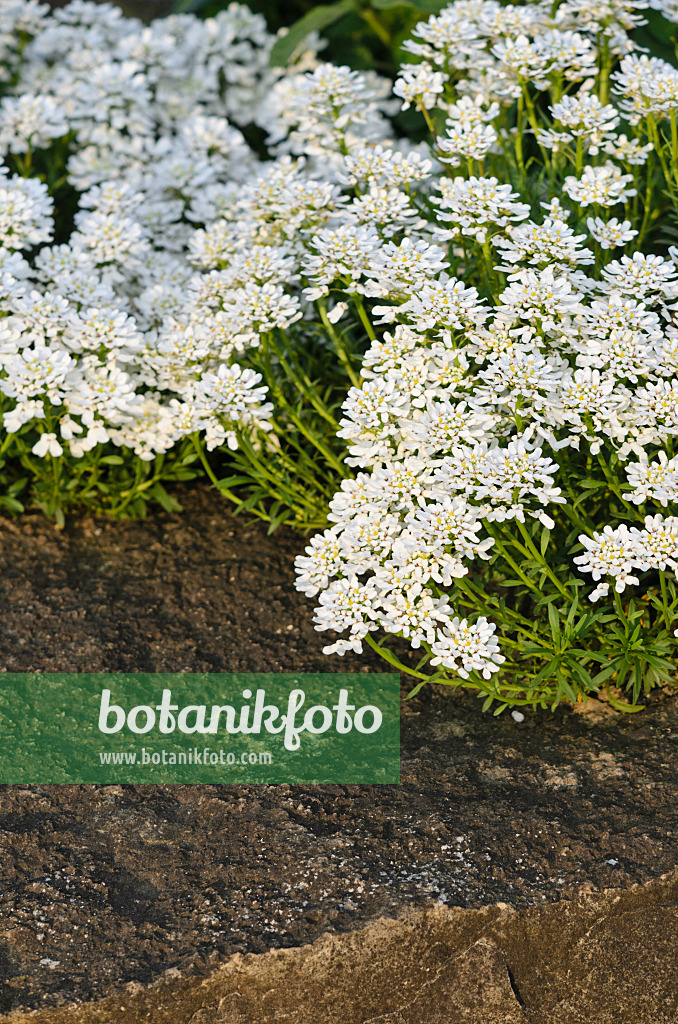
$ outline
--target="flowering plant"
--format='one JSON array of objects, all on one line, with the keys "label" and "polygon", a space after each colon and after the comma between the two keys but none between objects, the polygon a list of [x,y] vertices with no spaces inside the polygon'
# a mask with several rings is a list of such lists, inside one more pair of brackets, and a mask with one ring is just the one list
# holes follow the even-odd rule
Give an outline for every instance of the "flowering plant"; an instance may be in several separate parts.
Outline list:
[{"label": "flowering plant", "polygon": [[[340,222],[317,232],[303,265],[309,299],[334,298],[333,322],[361,321],[370,340],[359,381],[348,393],[339,430],[356,476],[344,481],[329,505],[330,525],[297,560],[298,589],[318,598],[315,628],[340,634],[325,653],[361,652],[365,643],[421,686],[430,681],[477,690],[485,708],[575,702],[606,690],[614,707],[635,710],[644,692],[673,679],[678,611],[678,516],[670,514],[678,496],[678,462],[673,449],[678,419],[677,250],[661,248],[675,218],[678,183],[678,69],[638,50],[632,34],[643,21],[644,0],[580,1],[502,7],[491,0],[458,0],[416,28],[405,48],[416,60],[404,66],[393,90],[404,106],[419,109],[430,132],[430,150],[346,142],[337,160],[339,179],[356,187]],[[372,211],[362,227],[345,222],[360,207]],[[417,168],[417,180],[397,178],[403,167]],[[304,119],[305,138],[313,138],[313,116]]]},{"label": "flowering plant", "polygon": [[[678,68],[638,49],[646,0],[539,2],[503,7],[494,0],[458,0],[414,29],[397,82],[320,61],[312,38],[284,71],[267,67],[273,40],[260,19],[234,4],[215,19],[174,16],[145,29],[110,8],[77,0],[53,14],[31,0],[10,0],[0,13],[0,154],[0,410],[3,504],[16,508],[30,481],[41,506],[59,518],[70,503],[139,514],[149,498],[173,507],[163,483],[203,472],[240,507],[271,521],[308,528],[330,524],[298,560],[299,588],[318,599],[316,627],[341,634],[328,653],[371,647],[421,685],[430,680],[476,689],[489,708],[574,701],[613,685],[628,692],[634,709],[645,691],[672,678],[677,610],[678,468],[672,445],[678,419],[678,252],[670,246],[678,198]],[[400,110],[419,118],[413,141]],[[656,0],[666,18],[678,20],[670,0]]]},{"label": "flowering plant", "polygon": [[[62,523],[65,511],[77,505],[118,515],[143,514],[148,500],[179,508],[164,484],[206,473],[217,480],[207,454],[214,452],[216,470],[239,445],[252,510],[269,518],[276,513],[259,501],[260,471],[268,493],[276,480],[286,516],[306,522],[305,497],[318,489],[319,508],[332,491],[319,483],[311,452],[344,469],[325,441],[334,438],[336,423],[328,410],[339,405],[349,383],[343,370],[336,374],[311,327],[293,336],[304,349],[305,392],[310,410],[321,408],[320,424],[310,424],[286,369],[299,360],[293,346],[277,354],[277,335],[303,316],[295,290],[294,234],[329,215],[337,187],[304,175],[293,159],[266,160],[267,98],[272,85],[316,62],[310,44],[286,72],[268,68],[273,39],[262,18],[236,3],[204,22],[192,15],[173,16],[145,27],[113,6],[77,0],[53,12],[33,0],[7,0],[0,17],[0,505],[19,512],[28,499]],[[309,395],[314,378],[323,378],[322,393]],[[277,464],[289,466],[295,457],[291,483]],[[276,398],[276,418],[268,394]]]}]

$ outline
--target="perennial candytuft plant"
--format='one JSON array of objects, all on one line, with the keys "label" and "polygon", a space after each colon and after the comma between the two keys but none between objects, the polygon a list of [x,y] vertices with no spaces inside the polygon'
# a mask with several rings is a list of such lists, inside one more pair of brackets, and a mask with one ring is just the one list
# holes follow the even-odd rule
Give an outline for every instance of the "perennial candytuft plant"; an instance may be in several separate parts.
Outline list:
[{"label": "perennial candytuft plant", "polygon": [[339,187],[303,173],[301,162],[284,155],[270,160],[265,137],[280,119],[269,111],[271,86],[315,61],[313,48],[299,52],[300,64],[285,72],[268,67],[274,40],[261,17],[236,4],[204,22],[192,15],[173,16],[147,27],[111,6],[77,1],[53,12],[32,0],[6,0],[0,14],[0,214],[0,505],[15,512],[32,503],[63,523],[65,511],[78,506],[119,515],[142,515],[149,500],[178,509],[165,484],[206,473],[217,482],[208,455],[213,451],[217,470],[230,450],[238,448],[249,488],[232,497],[267,519],[278,515],[268,498],[273,487],[283,519],[304,526],[320,526],[333,488],[316,469],[319,454],[339,480],[346,470],[335,452],[335,417],[351,381],[342,364],[310,321],[292,337],[303,349],[303,370],[294,344],[281,349],[279,334],[304,315],[294,283],[298,234],[327,220],[338,201]]},{"label": "perennial candytuft plant", "polygon": [[[182,14],[143,28],[110,7],[78,1],[53,14],[31,0],[9,0],[0,13],[0,173],[0,502],[13,509],[30,500],[57,517],[77,504],[116,514],[142,514],[147,500],[174,507],[164,483],[205,473],[237,507],[277,524],[324,528],[297,562],[299,588],[317,599],[316,628],[338,634],[327,653],[372,648],[421,686],[429,680],[474,689],[497,712],[514,705],[552,706],[607,691],[615,707],[637,709],[645,692],[672,679],[678,619],[678,517],[671,514],[678,491],[673,439],[678,423],[678,226],[678,66],[639,49],[646,0],[583,0],[503,6],[492,0],[459,0],[415,27],[397,81],[320,61],[312,38],[284,71],[268,67],[273,41],[262,20],[236,4],[206,22]],[[672,0],[657,0],[665,18],[678,20]]]},{"label": "perennial candytuft plant", "polygon": [[[356,469],[329,504],[330,527],[297,559],[298,589],[318,598],[315,628],[340,634],[325,653],[361,652],[365,643],[420,686],[432,681],[477,691],[485,708],[575,702],[605,691],[616,708],[636,710],[644,693],[674,678],[678,606],[678,516],[670,514],[678,495],[678,463],[673,448],[678,420],[678,252],[671,247],[678,195],[678,68],[638,50],[632,32],[643,23],[644,0],[594,4],[587,0],[502,7],[491,0],[459,0],[417,27],[405,48],[416,60],[404,66],[393,93],[423,114],[430,133],[430,150],[344,144],[338,174],[360,193],[347,202],[343,221],[319,230],[302,265],[309,300],[328,295],[335,325],[362,322],[371,342],[362,362],[362,380],[348,393],[338,434],[348,445],[346,463]],[[362,226],[351,224],[349,209],[370,209]],[[397,179],[403,167],[417,167],[419,181]]]}]

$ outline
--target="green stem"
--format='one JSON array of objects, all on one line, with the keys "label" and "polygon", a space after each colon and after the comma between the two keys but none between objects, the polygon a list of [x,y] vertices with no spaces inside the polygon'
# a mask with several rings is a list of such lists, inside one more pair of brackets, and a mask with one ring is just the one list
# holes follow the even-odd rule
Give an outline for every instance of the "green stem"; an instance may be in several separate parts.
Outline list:
[{"label": "green stem", "polygon": [[524,98],[522,92],[517,101],[516,129],[514,146],[515,148],[516,162],[519,170],[521,191],[525,189],[526,177],[523,149],[523,133],[524,111]]},{"label": "green stem", "polygon": [[393,41],[390,33],[388,29],[370,7],[364,7],[359,12],[361,17],[370,27],[387,49],[391,52],[393,45]]},{"label": "green stem", "polygon": [[615,606],[618,616],[622,622],[626,627],[627,623],[627,617],[623,607],[621,596],[615,586],[614,593],[614,600]]},{"label": "green stem", "polygon": [[561,594],[570,602],[571,596],[567,589],[555,575],[546,561],[537,549],[524,523],[520,520],[516,520],[520,532],[530,552],[535,560],[542,566],[543,570],[553,583]]},{"label": "green stem", "polygon": [[[495,541],[495,547],[528,589],[538,594],[541,599],[542,593],[541,589],[532,581],[528,578],[509,553],[499,537],[493,530],[491,533]],[[488,526],[488,533],[490,531]]]},{"label": "green stem", "polygon": [[665,572],[660,570],[659,574],[660,578],[660,583],[662,598],[663,612],[663,616],[666,627],[669,632],[671,631],[671,617],[669,609],[670,602],[666,580]]},{"label": "green stem", "polygon": [[431,681],[435,677],[420,672],[405,665],[396,658],[389,649],[385,648],[374,641],[369,631],[364,638],[370,647],[395,668],[404,673],[427,682]]},{"label": "green stem", "polygon": [[333,344],[336,353],[338,357],[345,369],[353,386],[360,387],[360,377],[355,372],[351,364],[350,356],[342,339],[329,319],[327,315],[327,311],[325,302],[321,300],[318,304],[318,308],[322,322]]},{"label": "green stem", "polygon": [[213,485],[218,486],[219,482],[207,459],[203,446],[200,441],[198,431],[191,434],[193,446],[204,469]]},{"label": "green stem", "polygon": [[356,292],[353,297],[358,314],[362,323],[371,342],[377,341],[377,336],[366,312],[364,304],[360,296]]}]

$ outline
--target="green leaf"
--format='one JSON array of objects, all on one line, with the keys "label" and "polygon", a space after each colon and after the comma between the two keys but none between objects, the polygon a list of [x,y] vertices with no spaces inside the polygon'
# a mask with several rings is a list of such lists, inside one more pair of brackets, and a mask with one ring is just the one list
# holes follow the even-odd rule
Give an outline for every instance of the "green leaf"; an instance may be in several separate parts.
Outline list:
[{"label": "green leaf", "polygon": [[284,524],[288,517],[288,513],[287,510],[283,511],[283,512],[271,519],[267,534],[270,535],[276,531],[278,527]]},{"label": "green leaf", "polygon": [[188,468],[184,469],[176,469],[171,471],[167,478],[176,481],[187,481],[195,479],[199,474],[199,469],[191,470]]},{"label": "green leaf", "polygon": [[541,537],[540,547],[542,558],[547,550],[550,538],[550,532],[547,527],[544,526],[542,530]]},{"label": "green leaf", "polygon": [[552,637],[555,643],[559,641],[561,633],[559,615],[557,609],[550,602],[547,607],[549,621]]},{"label": "green leaf", "polygon": [[645,705],[630,704],[619,701],[611,695],[608,688],[606,695],[610,705],[617,710],[626,713],[635,713],[644,709]]},{"label": "green leaf", "polygon": [[617,671],[617,666],[616,663],[610,665],[595,676],[592,681],[595,686],[599,687],[601,683],[605,682],[608,679]]},{"label": "green leaf", "polygon": [[405,699],[409,700],[410,699],[417,695],[424,685],[426,685],[427,680],[422,680],[415,685],[406,695]]},{"label": "green leaf", "polygon": [[8,496],[14,497],[23,491],[29,482],[29,477],[22,477],[11,484],[7,492]]},{"label": "green leaf", "polygon": [[228,489],[239,485],[251,483],[251,477],[242,475],[239,476],[236,475],[223,478],[217,482],[217,488]]},{"label": "green leaf", "polygon": [[331,5],[321,5],[314,8],[297,21],[286,33],[278,38],[272,49],[270,59],[270,67],[283,67],[287,65],[290,59],[298,47],[310,33],[323,30],[357,7],[355,0],[341,0],[341,2]]},{"label": "green leaf", "polygon": [[574,662],[569,664],[572,673],[585,688],[589,689],[593,689],[593,681],[589,673],[580,665]]},{"label": "green leaf", "polygon": [[599,488],[590,488],[582,490],[579,496],[572,506],[574,510],[580,505],[588,500],[595,492]]},{"label": "green leaf", "polygon": [[180,503],[165,490],[161,483],[157,482],[149,492],[154,499],[158,502],[165,511],[170,512],[178,512],[182,511],[182,507]]},{"label": "green leaf", "polygon": [[239,508],[245,511],[249,511],[253,509],[261,499],[261,494],[254,493],[248,498],[242,502]]},{"label": "green leaf", "polygon": [[[578,596],[576,594],[568,612],[566,620],[566,627],[568,630],[572,630],[575,616],[578,608],[579,602]],[[573,633],[578,633],[583,628],[587,621],[587,615],[582,615],[574,629]]]},{"label": "green leaf", "polygon": [[600,480],[592,478],[582,477],[578,482],[578,486],[587,488],[596,489],[600,487],[604,487],[608,486],[606,480]]},{"label": "green leaf", "polygon": [[123,465],[125,461],[121,456],[113,455],[109,455],[101,458],[100,463],[107,465]]},{"label": "green leaf", "polygon": [[9,496],[0,496],[0,505],[10,511],[20,513],[25,511],[25,506],[18,500]]},{"label": "green leaf", "polygon": [[577,704],[577,694],[565,677],[562,675],[558,682],[559,689],[562,690],[573,704]]}]

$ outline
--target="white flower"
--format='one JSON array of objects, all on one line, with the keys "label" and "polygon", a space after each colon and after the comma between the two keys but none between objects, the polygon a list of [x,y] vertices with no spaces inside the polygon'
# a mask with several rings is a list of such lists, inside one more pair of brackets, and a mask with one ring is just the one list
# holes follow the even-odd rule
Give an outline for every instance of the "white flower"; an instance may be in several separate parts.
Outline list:
[{"label": "white flower", "polygon": [[424,63],[415,65],[402,68],[393,88],[394,94],[403,100],[402,109],[407,110],[412,104],[421,109],[430,109],[436,105],[438,98],[443,92],[447,76]]},{"label": "white flower", "polygon": [[368,284],[365,290],[368,295],[411,294],[416,292],[431,281],[436,275],[450,267],[444,250],[423,240],[415,241],[407,237],[398,246],[393,242],[387,242],[374,256],[366,274],[373,283]]},{"label": "white flower", "polygon": [[599,150],[601,142],[619,125],[620,119],[616,109],[610,104],[603,105],[595,94],[583,93],[576,96],[566,95],[558,102],[551,107],[553,118],[567,129],[575,137],[584,139],[591,154],[595,155]]},{"label": "white flower", "polygon": [[10,250],[19,250],[30,249],[51,239],[53,228],[52,215],[53,201],[44,184],[35,178],[4,178],[0,177],[0,244]]},{"label": "white flower", "polygon": [[329,285],[338,279],[350,291],[360,291],[360,281],[370,267],[376,255],[381,250],[381,241],[374,226],[360,226],[349,224],[333,229],[324,229],[312,237],[312,246],[315,251],[308,254],[304,259],[303,270],[312,283],[313,287],[306,289],[306,297],[312,300],[329,294]]},{"label": "white flower", "polygon": [[628,220],[620,221],[613,217],[606,222],[599,218],[587,218],[587,226],[590,233],[602,248],[606,250],[617,247],[631,241],[639,232],[633,228]]},{"label": "white flower", "polygon": [[337,302],[330,311],[328,311],[327,317],[330,323],[335,324],[343,317],[348,310],[348,304],[345,302]]},{"label": "white flower", "polygon": [[[602,533],[595,533],[592,539],[583,534],[579,539],[586,549],[585,553],[574,558],[582,571],[591,573],[594,580],[602,580],[603,575],[614,578],[616,593],[622,593],[628,585],[639,585],[639,578],[630,574],[633,569],[644,571],[652,569],[678,569],[678,517],[665,518],[659,514],[645,517],[645,526],[642,530],[635,527],[629,529],[624,523],[615,528],[606,525]],[[607,594],[610,585],[603,580],[589,596],[592,602]]]},{"label": "white flower", "polygon": [[580,179],[570,175],[564,178],[563,189],[570,198],[584,207],[594,204],[609,207],[623,202],[637,194],[637,189],[628,187],[633,181],[633,175],[625,175],[614,165],[608,162],[600,167],[586,166]]},{"label": "white flower", "polygon": [[678,296],[678,272],[672,261],[658,255],[635,252],[631,256],[625,255],[618,261],[613,261],[604,268],[603,275],[610,290],[642,299],[649,295],[654,297],[658,294],[670,299]]},{"label": "white flower", "polygon": [[5,96],[0,102],[0,153],[24,154],[31,148],[40,148],[48,144],[50,140],[60,138],[68,133],[69,125],[63,110],[53,97],[26,93],[17,97]]},{"label": "white flower", "polygon": [[449,226],[452,232],[476,238],[481,244],[485,239],[490,226],[497,228],[507,227],[511,223],[523,220],[529,215],[530,209],[528,205],[518,201],[519,195],[513,192],[510,185],[501,183],[495,177],[483,178],[472,176],[468,178],[441,179],[436,186],[442,195],[431,199],[439,207],[438,218]]},{"label": "white flower", "polygon": [[263,404],[267,393],[267,387],[261,384],[262,376],[249,368],[243,369],[237,363],[230,366],[221,364],[216,373],[205,372],[196,386],[196,392],[203,397],[208,407],[228,419],[245,424],[255,421],[261,428],[270,417],[274,407],[269,403]]},{"label": "white flower", "polygon": [[675,503],[678,498],[678,462],[674,459],[669,459],[662,450],[659,454],[659,461],[650,463],[645,452],[639,462],[627,464],[625,470],[629,484],[633,488],[633,492],[628,496],[629,500],[639,505],[650,499],[658,502],[663,506]]},{"label": "white flower", "polygon": [[[636,554],[637,546],[634,536],[624,523],[616,528],[606,525],[601,533],[595,532],[592,538],[581,534],[578,539],[585,549],[584,554],[575,557],[574,562],[579,566],[581,571],[591,573],[593,581],[601,581],[604,576],[612,576],[615,582],[615,590],[621,594],[628,585],[638,584],[638,578],[631,574],[636,565]],[[590,600],[595,601],[606,594],[610,585],[604,580],[589,596]]]},{"label": "white flower", "polygon": [[445,136],[438,139],[438,145],[441,161],[457,167],[463,160],[472,160],[483,161],[487,154],[494,150],[498,139],[497,133],[491,125],[481,124],[469,124],[462,122],[448,124]]},{"label": "white flower", "polygon": [[526,262],[534,266],[546,266],[553,263],[569,265],[573,267],[586,265],[594,262],[592,251],[580,245],[587,236],[575,234],[565,221],[557,217],[547,217],[541,225],[529,220],[519,225],[510,225],[506,231],[506,239],[496,235],[493,241],[500,256],[511,265]]},{"label": "white flower", "polygon": [[678,518],[671,516],[665,518],[660,514],[653,516],[646,516],[644,520],[644,529],[632,528],[637,544],[637,552],[636,556],[641,566],[645,569],[657,569],[663,571],[670,567],[675,573],[678,569]]},{"label": "white flower", "polygon": [[360,582],[355,576],[351,578],[332,581],[327,589],[322,591],[319,599],[320,603],[314,618],[315,628],[320,631],[330,629],[339,632],[349,629],[353,637],[361,639],[371,630],[376,629],[375,619],[377,615],[375,604],[378,600],[378,594],[373,584]]},{"label": "white flower", "polygon": [[310,597],[314,596],[319,590],[327,588],[330,579],[338,574],[343,568],[346,563],[346,553],[340,538],[340,531],[338,527],[333,527],[322,534],[312,538],[305,550],[306,554],[297,556],[295,560],[295,568],[297,572],[296,588]]},{"label": "white flower", "polygon": [[567,315],[573,315],[581,310],[581,294],[576,291],[565,274],[559,275],[553,265],[536,273],[528,269],[517,275],[500,296],[502,313],[508,318],[518,318],[538,321],[544,330],[553,328],[557,320]]},{"label": "white flower", "polygon": [[5,357],[3,361],[6,377],[0,379],[0,392],[22,401],[44,394],[55,404],[60,404],[64,395],[67,376],[74,366],[74,360],[65,351],[41,345],[34,348],[25,348],[19,353]]},{"label": "white flower", "polygon": [[63,454],[63,449],[57,438],[55,433],[44,432],[40,437],[38,441],[32,446],[32,453],[42,458],[49,454],[53,457],[58,457]]},{"label": "white flower", "polygon": [[660,58],[629,54],[622,59],[619,69],[611,76],[616,88],[622,97],[620,108],[631,124],[635,124],[649,114],[662,118],[678,110],[678,70]]},{"label": "white flower", "polygon": [[3,413],[3,426],[8,433],[15,433],[19,431],[21,427],[33,420],[38,420],[43,419],[45,414],[43,401],[33,400],[19,401],[13,408]]},{"label": "white flower", "polygon": [[625,134],[612,136],[604,141],[602,148],[602,152],[624,163],[637,166],[643,165],[647,160],[648,155],[655,149],[651,142],[643,146],[637,138],[628,139]]},{"label": "white flower", "polygon": [[495,624],[489,623],[485,617],[481,617],[473,624],[469,624],[467,620],[456,616],[437,631],[437,640],[430,646],[434,656],[431,660],[431,665],[442,665],[450,669],[463,678],[468,678],[471,672],[478,672],[486,679],[490,679],[499,669],[505,658],[501,655],[497,639],[494,635],[496,628]]},{"label": "white flower", "polygon": [[423,642],[433,643],[437,634],[437,624],[449,617],[445,600],[436,599],[431,592],[417,582],[400,590],[392,589],[381,599],[380,606],[379,624],[386,632],[399,634],[409,641],[412,648],[417,650]]},{"label": "white flower", "polygon": [[402,188],[417,184],[430,176],[433,165],[432,161],[415,148],[404,152],[379,144],[370,146],[356,145],[351,152],[345,155],[344,170],[339,179],[352,186],[364,183],[369,186],[394,187]]},{"label": "white flower", "polygon": [[376,322],[389,323],[397,318],[407,319],[415,329],[445,331],[462,329],[468,326],[481,324],[487,315],[475,288],[466,286],[460,281],[443,274],[437,282],[425,284],[418,293],[398,307],[375,306],[373,313],[382,320]]}]

